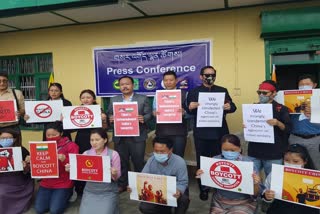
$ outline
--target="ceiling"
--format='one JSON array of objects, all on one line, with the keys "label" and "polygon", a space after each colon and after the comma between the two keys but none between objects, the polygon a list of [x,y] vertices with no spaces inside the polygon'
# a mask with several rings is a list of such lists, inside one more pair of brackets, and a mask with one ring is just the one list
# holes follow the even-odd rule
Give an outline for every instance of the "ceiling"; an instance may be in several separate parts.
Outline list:
[{"label": "ceiling", "polygon": [[63,5],[59,5],[55,7],[42,7],[24,8],[17,10],[6,11],[2,12],[0,9],[0,33],[35,29],[71,25],[75,25],[110,21],[137,18],[144,18],[165,15],[188,13],[195,12],[221,10],[261,5],[303,1],[301,0],[137,0],[101,1],[89,1],[87,0],[85,6],[84,4],[80,4],[69,6]]}]

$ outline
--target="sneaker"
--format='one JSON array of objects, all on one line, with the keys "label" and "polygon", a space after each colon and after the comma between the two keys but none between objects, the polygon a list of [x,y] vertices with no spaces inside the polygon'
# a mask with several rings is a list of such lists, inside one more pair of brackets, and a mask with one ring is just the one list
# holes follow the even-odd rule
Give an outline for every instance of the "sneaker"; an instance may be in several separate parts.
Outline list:
[{"label": "sneaker", "polygon": [[75,202],[77,199],[77,193],[73,188],[73,193],[69,200],[69,202]]}]

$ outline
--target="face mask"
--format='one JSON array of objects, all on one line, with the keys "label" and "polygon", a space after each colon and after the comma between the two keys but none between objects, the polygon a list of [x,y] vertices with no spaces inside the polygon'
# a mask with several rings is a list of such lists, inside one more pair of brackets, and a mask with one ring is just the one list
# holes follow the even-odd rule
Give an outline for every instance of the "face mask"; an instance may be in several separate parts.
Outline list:
[{"label": "face mask", "polygon": [[156,160],[157,161],[160,163],[163,163],[167,161],[168,159],[168,154],[160,154],[153,152],[155,153],[153,153]]},{"label": "face mask", "polygon": [[222,151],[222,155],[225,159],[230,160],[235,160],[239,157],[240,153],[241,152],[227,151]]},{"label": "face mask", "polygon": [[313,87],[309,85],[301,85],[303,86],[299,86],[299,90],[309,90],[313,89]]},{"label": "face mask", "polygon": [[14,142],[13,138],[8,138],[4,139],[0,139],[0,145],[3,147],[11,147],[12,146]]},{"label": "face mask", "polygon": [[264,104],[268,103],[270,99],[270,97],[269,96],[259,95],[259,103]]},{"label": "face mask", "polygon": [[208,75],[204,77],[204,82],[209,85],[213,85],[213,84],[215,80],[215,76],[213,75]]},{"label": "face mask", "polygon": [[54,141],[58,142],[61,138],[61,136],[55,136],[57,137],[46,138],[47,141]]},{"label": "face mask", "polygon": [[291,164],[287,162],[284,162],[284,165],[290,167],[303,168],[303,166],[298,164]]}]

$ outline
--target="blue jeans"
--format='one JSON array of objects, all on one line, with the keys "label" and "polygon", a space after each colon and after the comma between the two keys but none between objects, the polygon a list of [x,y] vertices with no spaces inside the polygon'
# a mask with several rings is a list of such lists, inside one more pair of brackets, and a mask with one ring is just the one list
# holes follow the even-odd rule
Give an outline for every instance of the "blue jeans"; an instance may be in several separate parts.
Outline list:
[{"label": "blue jeans", "polygon": [[254,171],[258,173],[260,172],[262,168],[264,169],[265,177],[269,176],[268,175],[272,170],[272,164],[277,164],[282,165],[283,163],[283,159],[266,160],[263,160],[252,157],[250,157],[252,160],[254,164]]},{"label": "blue jeans", "polygon": [[35,209],[37,213],[37,214],[41,214],[45,213],[49,211],[50,213],[51,214],[62,214],[67,207],[69,199],[71,196],[73,192],[73,188],[66,188],[56,189],[41,187],[40,185],[35,202]]}]

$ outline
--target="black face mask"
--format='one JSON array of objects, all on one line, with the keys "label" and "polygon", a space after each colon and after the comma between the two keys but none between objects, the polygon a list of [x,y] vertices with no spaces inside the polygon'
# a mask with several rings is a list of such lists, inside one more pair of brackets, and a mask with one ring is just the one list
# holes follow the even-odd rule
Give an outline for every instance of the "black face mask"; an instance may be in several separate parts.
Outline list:
[{"label": "black face mask", "polygon": [[214,82],[216,77],[216,74],[203,74],[204,78],[204,82],[209,85],[213,85]]}]

